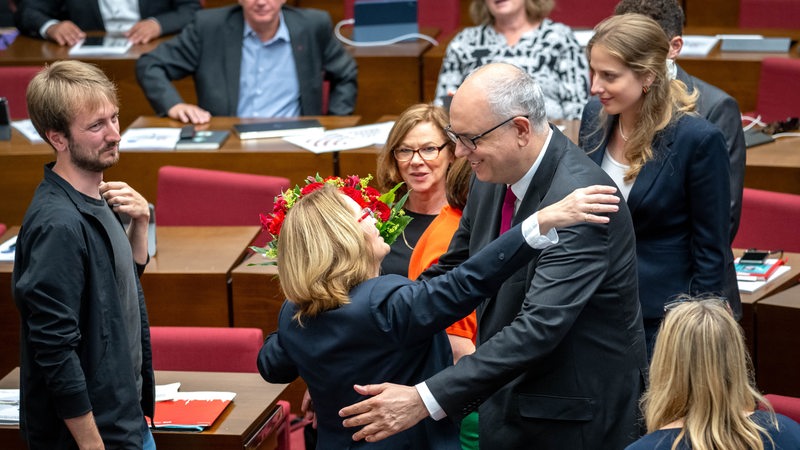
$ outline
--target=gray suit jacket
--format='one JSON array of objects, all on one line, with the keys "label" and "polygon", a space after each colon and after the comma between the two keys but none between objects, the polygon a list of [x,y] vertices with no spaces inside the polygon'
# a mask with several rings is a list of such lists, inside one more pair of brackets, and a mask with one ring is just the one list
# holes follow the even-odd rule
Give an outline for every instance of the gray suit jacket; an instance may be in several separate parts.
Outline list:
[{"label": "gray suit jacket", "polygon": [[743,184],[745,169],[745,155],[746,149],[739,106],[735,99],[720,89],[688,74],[681,67],[677,65],[677,79],[685,83],[690,93],[695,88],[699,93],[697,108],[698,113],[721,130],[724,136],[729,155],[730,165],[731,207],[730,230],[730,242],[732,243],[738,229],[742,206]]},{"label": "gray suit jacket", "polygon": [[[479,344],[476,352],[425,381],[432,394],[450,417],[457,421],[480,405],[480,447],[492,449],[621,449],[638,438],[638,399],[643,390],[647,364],[641,311],[638,299],[634,234],[631,216],[623,200],[619,212],[612,214],[610,224],[581,224],[558,230],[559,243],[538,252],[528,265],[510,276],[495,296],[485,301],[478,309]],[[558,201],[577,188],[597,184],[614,185],[611,179],[556,128],[552,140],[514,218],[514,224],[541,208]],[[424,275],[431,276],[453,268],[498,236],[500,214],[506,187],[473,180],[462,220],[446,254]]]},{"label": "gray suit jacket", "polygon": [[[154,50],[140,57],[136,64],[137,78],[157,115],[165,115],[173,105],[184,102],[170,81],[193,75],[199,105],[215,116],[237,116],[244,18],[241,6],[235,6],[204,10],[197,13],[194,20],[175,38],[160,45]],[[357,90],[357,68],[355,62],[333,35],[330,17],[322,11],[284,6],[282,10],[289,31],[300,89],[300,106],[302,115],[322,115],[323,78],[330,81],[329,114],[346,115],[353,113]],[[266,83],[276,83],[280,80],[267,80]]]},{"label": "gray suit jacket", "polygon": [[[17,25],[22,33],[32,37],[42,38],[38,31],[48,20],[69,20],[73,22],[84,31],[104,31],[105,29],[97,0],[24,0],[19,2],[18,19]],[[198,0],[138,0],[141,19],[154,18],[159,22],[162,29],[162,34],[171,34],[176,33],[189,23],[195,11],[200,10],[200,4]]]}]

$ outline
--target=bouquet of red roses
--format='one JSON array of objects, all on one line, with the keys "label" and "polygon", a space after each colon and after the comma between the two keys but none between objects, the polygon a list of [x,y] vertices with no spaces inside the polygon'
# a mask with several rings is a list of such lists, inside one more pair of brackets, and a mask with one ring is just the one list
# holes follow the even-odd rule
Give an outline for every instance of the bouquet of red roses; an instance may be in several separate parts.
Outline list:
[{"label": "bouquet of red roses", "polygon": [[333,176],[323,178],[318,174],[313,177],[309,176],[305,181],[305,187],[296,186],[283,192],[275,197],[272,213],[260,215],[262,228],[272,236],[272,240],[264,247],[251,246],[252,250],[271,259],[277,258],[277,245],[282,225],[288,211],[301,197],[320,188],[326,184],[331,184],[337,187],[343,194],[348,196],[358,203],[362,208],[369,208],[375,213],[376,225],[381,236],[388,245],[392,244],[403,231],[412,218],[406,214],[402,208],[408,197],[408,193],[395,202],[395,192],[403,183],[397,184],[394,188],[383,194],[368,185],[372,178],[372,174],[364,178],[354,175],[344,178]]}]

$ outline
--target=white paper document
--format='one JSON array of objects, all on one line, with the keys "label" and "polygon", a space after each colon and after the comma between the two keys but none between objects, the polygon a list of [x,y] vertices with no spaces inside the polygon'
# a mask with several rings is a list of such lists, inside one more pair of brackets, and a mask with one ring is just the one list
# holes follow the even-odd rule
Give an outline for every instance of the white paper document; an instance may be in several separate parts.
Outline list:
[{"label": "white paper document", "polygon": [[354,149],[368,147],[374,145],[382,145],[386,142],[389,132],[395,123],[391,121],[368,125],[330,130],[323,133],[311,136],[297,136],[284,138],[284,140],[293,144],[299,146],[317,154],[329,152]]},{"label": "white paper document", "polygon": [[22,120],[14,121],[10,124],[18,131],[24,135],[27,139],[33,143],[44,143],[44,141],[38,133],[35,128],[30,119],[26,119]]},{"label": "white paper document", "polygon": [[745,281],[737,280],[738,287],[740,292],[747,293],[752,293],[766,285],[768,283],[774,280],[790,270],[792,267],[784,265],[777,268],[769,278],[765,281]]},{"label": "white paper document", "polygon": [[0,424],[19,424],[19,409],[20,389],[0,389]]},{"label": "white paper document", "polygon": [[106,36],[104,37],[88,37],[71,48],[68,53],[71,56],[104,55],[121,55],[126,53],[131,48],[132,44],[125,36]]},{"label": "white paper document", "polygon": [[13,237],[2,243],[0,243],[0,262],[13,262],[15,257],[15,253],[16,247],[17,236],[13,236]]},{"label": "white paper document", "polygon": [[174,150],[180,136],[181,128],[130,128],[123,133],[120,143],[120,151],[133,150]]},{"label": "white paper document", "polygon": [[719,40],[717,36],[685,35],[684,35],[683,38],[684,43],[679,56],[705,56],[712,50]]}]

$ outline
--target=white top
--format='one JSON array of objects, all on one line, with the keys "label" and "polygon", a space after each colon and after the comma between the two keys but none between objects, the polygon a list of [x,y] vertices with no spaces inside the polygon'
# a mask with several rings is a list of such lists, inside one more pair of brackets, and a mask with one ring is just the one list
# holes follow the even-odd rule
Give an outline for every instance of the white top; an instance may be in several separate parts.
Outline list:
[{"label": "white top", "polygon": [[625,182],[624,178],[626,173],[630,167],[630,166],[622,164],[612,158],[607,150],[602,161],[601,168],[610,176],[617,186],[626,202],[633,185],[633,181],[629,182]]}]

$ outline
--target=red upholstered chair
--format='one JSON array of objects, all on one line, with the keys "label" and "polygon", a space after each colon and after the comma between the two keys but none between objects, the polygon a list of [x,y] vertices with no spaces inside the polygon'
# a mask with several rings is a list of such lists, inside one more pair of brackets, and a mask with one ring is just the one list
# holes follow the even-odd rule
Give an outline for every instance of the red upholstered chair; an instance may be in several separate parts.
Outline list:
[{"label": "red upholstered chair", "polygon": [[264,340],[262,330],[258,328],[195,327],[150,326],[153,355],[153,367],[157,370],[171,370],[217,372],[257,372],[256,359]]},{"label": "red upholstered chair", "polygon": [[[460,28],[460,15],[461,9],[459,0],[418,0],[417,5],[417,9],[418,23],[420,27],[434,27],[440,30],[437,36],[448,36],[452,34]],[[344,0],[344,10],[345,18],[354,18],[354,6],[355,0]]]},{"label": "red upholstered chair", "polygon": [[771,57],[762,60],[757,101],[757,114],[762,115],[761,120],[765,122],[784,120],[788,117],[795,117],[800,116],[800,90],[795,88],[800,77],[800,59]]},{"label": "red upholstered chair", "polygon": [[796,230],[796,224],[800,222],[800,195],[775,192],[744,188],[740,226],[733,244],[733,248],[757,248],[767,250],[776,250],[780,249],[790,252],[800,252],[800,234]]},{"label": "red upholstered chair", "polygon": [[0,236],[2,236],[5,232],[7,228],[5,224],[1,223],[0,224]]},{"label": "red upholstered chair", "polygon": [[10,115],[12,119],[16,120],[28,118],[26,95],[27,87],[30,81],[43,67],[38,66],[0,66],[0,97],[6,97],[8,100]]},{"label": "red upholstered chair", "polygon": [[[177,226],[227,226],[260,225],[259,213],[271,212],[274,197],[289,186],[288,178],[172,166],[164,166],[159,169],[156,208],[156,225]],[[256,245],[264,246],[268,236],[263,232],[256,241]]]},{"label": "red upholstered chair", "polygon": [[594,28],[599,22],[612,15],[618,0],[556,0],[554,9],[549,16],[553,21],[563,23],[573,28]]},{"label": "red upholstered chair", "polygon": [[772,394],[768,394],[764,397],[769,401],[776,413],[782,414],[792,419],[797,422],[800,422],[800,398]]},{"label": "red upholstered chair", "polygon": [[740,0],[739,5],[739,26],[742,28],[773,28],[796,29],[800,23],[800,3],[796,0]]}]

